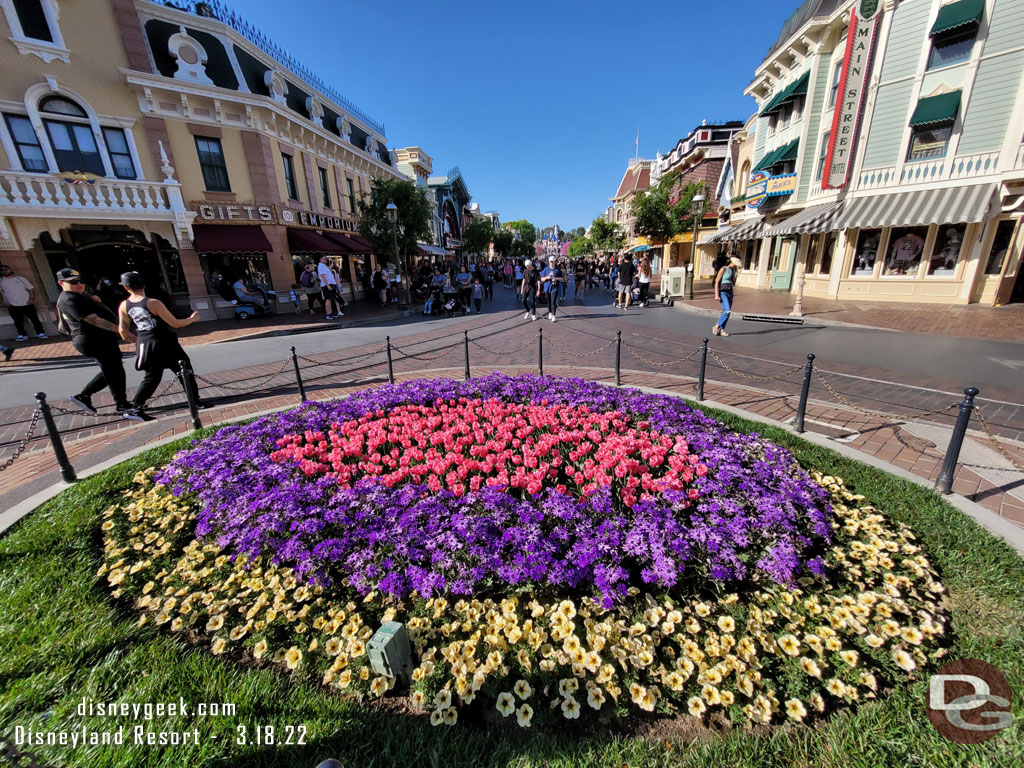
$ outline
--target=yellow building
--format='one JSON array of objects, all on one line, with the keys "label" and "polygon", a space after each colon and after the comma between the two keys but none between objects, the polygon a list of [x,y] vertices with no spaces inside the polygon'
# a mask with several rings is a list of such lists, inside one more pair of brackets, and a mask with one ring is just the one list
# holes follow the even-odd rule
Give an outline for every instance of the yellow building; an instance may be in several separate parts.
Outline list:
[{"label": "yellow building", "polygon": [[[97,0],[90,2],[0,0],[0,19],[8,26],[0,47],[0,260],[34,281],[51,304],[58,292],[52,273],[63,266],[76,267],[91,284],[133,268],[145,275],[151,292],[164,296],[179,313],[198,309],[205,320],[230,314],[230,305],[218,295],[217,278],[233,276],[274,289],[284,304],[303,261],[326,254],[339,260],[348,296],[361,296],[373,262],[370,246],[356,231],[356,204],[376,177],[405,177],[393,166],[382,127],[215,0],[182,10],[147,0]],[[1,318],[0,336],[9,335],[8,318]]]}]

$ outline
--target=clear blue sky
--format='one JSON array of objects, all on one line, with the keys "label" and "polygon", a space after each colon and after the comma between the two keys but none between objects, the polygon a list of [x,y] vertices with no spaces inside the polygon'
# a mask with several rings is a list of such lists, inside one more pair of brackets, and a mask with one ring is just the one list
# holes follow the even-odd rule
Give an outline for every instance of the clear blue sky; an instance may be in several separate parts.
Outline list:
[{"label": "clear blue sky", "polygon": [[557,223],[564,229],[585,225],[604,211],[634,151],[638,125],[642,158],[666,152],[702,120],[747,119],[756,103],[741,93],[799,0],[637,0],[615,3],[602,0],[532,0],[488,2],[420,1],[228,0],[233,7],[373,118],[385,124],[389,148],[419,144],[434,160],[435,175],[457,164],[482,210],[496,210],[504,221],[526,217],[541,228]]}]

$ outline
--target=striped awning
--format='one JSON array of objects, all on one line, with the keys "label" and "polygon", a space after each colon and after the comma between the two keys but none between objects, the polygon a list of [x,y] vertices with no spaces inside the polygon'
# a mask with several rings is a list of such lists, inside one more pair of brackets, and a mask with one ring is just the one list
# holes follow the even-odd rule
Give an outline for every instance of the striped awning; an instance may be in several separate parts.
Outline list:
[{"label": "striped awning", "polygon": [[837,229],[836,222],[844,207],[844,201],[838,201],[808,208],[769,229],[764,235],[768,237],[827,232]]},{"label": "striped awning", "polygon": [[707,240],[698,241],[698,245],[708,243],[733,242],[760,238],[765,228],[762,218],[757,218],[744,222],[722,232],[717,233]]},{"label": "striped awning", "polygon": [[895,226],[925,226],[933,224],[975,223],[984,220],[996,189],[990,184],[983,184],[876,196],[846,201],[845,209],[834,222],[833,229],[890,227]]}]

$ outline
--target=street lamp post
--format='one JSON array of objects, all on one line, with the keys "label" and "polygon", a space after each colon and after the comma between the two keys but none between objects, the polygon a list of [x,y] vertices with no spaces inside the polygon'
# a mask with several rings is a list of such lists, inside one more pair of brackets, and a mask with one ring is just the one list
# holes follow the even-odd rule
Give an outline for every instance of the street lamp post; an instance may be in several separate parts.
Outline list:
[{"label": "street lamp post", "polygon": [[698,192],[692,199],[691,204],[691,213],[694,224],[694,228],[691,251],[691,260],[685,275],[683,300],[693,300],[694,296],[693,287],[695,268],[697,257],[697,247],[700,223],[703,212],[705,197],[702,192]]},{"label": "street lamp post", "polygon": [[399,309],[406,309],[410,303],[410,278],[403,257],[399,256],[397,235],[398,229],[398,207],[390,199],[386,209],[387,218],[391,226],[393,234],[394,250],[395,259],[398,271],[400,289],[399,290]]}]

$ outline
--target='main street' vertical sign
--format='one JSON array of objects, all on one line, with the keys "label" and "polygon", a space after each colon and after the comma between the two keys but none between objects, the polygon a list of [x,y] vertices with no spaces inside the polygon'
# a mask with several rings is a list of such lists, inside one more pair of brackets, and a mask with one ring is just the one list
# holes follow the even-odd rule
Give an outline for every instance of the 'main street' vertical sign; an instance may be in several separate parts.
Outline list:
[{"label": "'main street' vertical sign", "polygon": [[838,91],[839,95],[835,109],[822,182],[822,189],[839,189],[846,185],[851,168],[872,58],[879,19],[880,0],[860,0],[859,6],[851,10],[851,18]]}]

